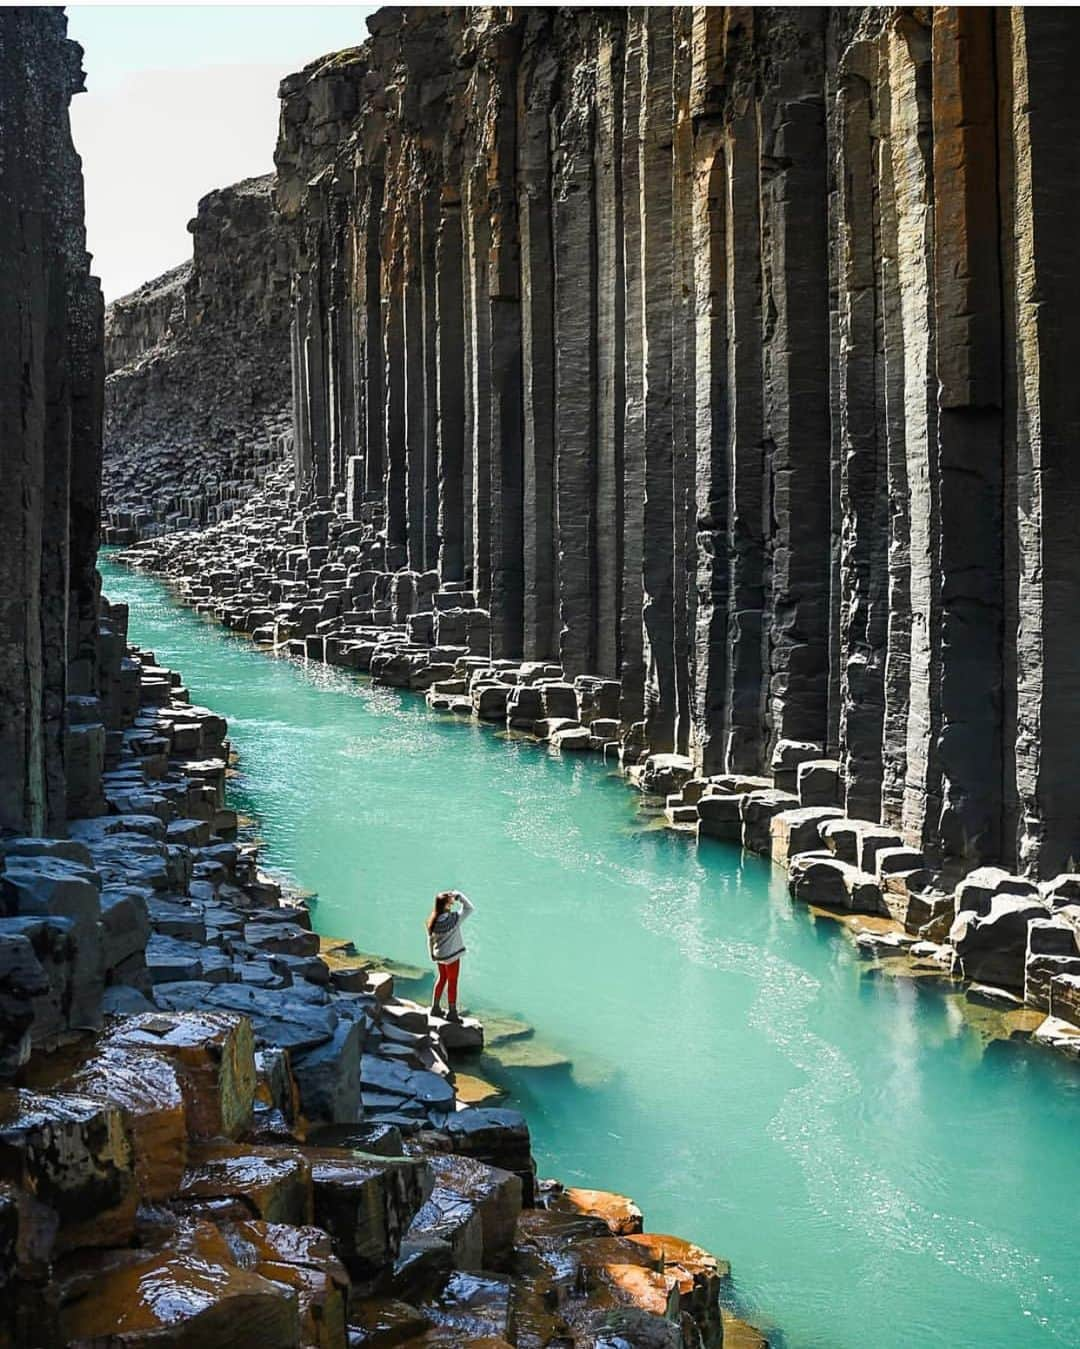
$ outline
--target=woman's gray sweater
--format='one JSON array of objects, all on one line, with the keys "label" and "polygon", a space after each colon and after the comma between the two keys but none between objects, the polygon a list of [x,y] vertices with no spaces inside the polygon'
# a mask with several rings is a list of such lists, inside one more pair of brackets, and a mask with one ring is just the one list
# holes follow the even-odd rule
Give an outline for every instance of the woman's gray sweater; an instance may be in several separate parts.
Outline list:
[{"label": "woman's gray sweater", "polygon": [[462,924],[474,911],[475,907],[465,895],[460,892],[454,892],[461,905],[461,913],[448,911],[439,915],[429,933],[429,947],[431,959],[437,963],[448,963],[459,958],[466,950],[461,933]]}]

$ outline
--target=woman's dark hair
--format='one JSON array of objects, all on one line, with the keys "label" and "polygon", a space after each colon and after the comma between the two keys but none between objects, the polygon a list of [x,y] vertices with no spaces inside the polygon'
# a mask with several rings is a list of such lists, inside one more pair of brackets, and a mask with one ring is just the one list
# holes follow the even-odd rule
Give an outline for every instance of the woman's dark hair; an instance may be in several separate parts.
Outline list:
[{"label": "woman's dark hair", "polygon": [[435,895],[433,910],[427,922],[427,931],[431,932],[439,916],[446,912],[455,897],[455,891],[443,891]]}]

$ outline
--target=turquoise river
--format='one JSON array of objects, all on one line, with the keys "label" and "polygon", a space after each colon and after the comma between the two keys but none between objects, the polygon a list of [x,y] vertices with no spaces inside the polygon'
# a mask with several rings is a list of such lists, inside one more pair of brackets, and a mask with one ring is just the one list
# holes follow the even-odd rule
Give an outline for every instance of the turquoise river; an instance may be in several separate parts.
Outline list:
[{"label": "turquoise river", "polygon": [[573,1065],[510,1072],[513,1099],[528,1113],[542,1174],[633,1194],[652,1229],[676,1232],[731,1260],[740,1298],[793,1349],[1080,1346],[1080,1069],[1025,1045],[985,1042],[943,991],[874,973],[835,928],[791,904],[781,873],[730,846],[700,846],[654,826],[627,785],[593,757],[560,759],[543,747],[429,712],[421,697],[373,687],[366,678],[265,654],[173,603],[165,586],[101,559],[107,594],[130,603],[132,639],[183,673],[193,701],[227,715],[240,769],[232,803],[259,817],[267,865],[286,869],[318,897],[312,908],[318,930],[407,961],[424,962],[423,920],[437,888],[462,887],[477,904],[463,970],[463,1004],[519,1014]]}]

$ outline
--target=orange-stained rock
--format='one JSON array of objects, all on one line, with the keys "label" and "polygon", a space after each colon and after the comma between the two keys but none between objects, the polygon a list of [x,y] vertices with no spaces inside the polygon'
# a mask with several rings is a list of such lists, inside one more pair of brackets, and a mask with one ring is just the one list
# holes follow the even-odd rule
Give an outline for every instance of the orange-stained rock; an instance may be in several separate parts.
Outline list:
[{"label": "orange-stained rock", "polygon": [[723,1349],[769,1349],[769,1342],[767,1337],[761,1330],[738,1318],[724,1309],[723,1314]]},{"label": "orange-stained rock", "polygon": [[521,1210],[522,1185],[519,1176],[464,1156],[439,1154],[428,1158],[435,1185],[428,1202],[443,1213],[460,1211],[464,1206],[477,1212],[480,1218],[482,1242],[480,1268],[498,1269],[504,1266],[513,1248],[517,1220]]},{"label": "orange-stained rock", "polygon": [[56,1244],[57,1251],[118,1244],[128,1239],[133,1231],[137,1200],[130,1141],[122,1111],[117,1107],[77,1095],[11,1089],[0,1091],[0,1181],[7,1181],[25,1191],[57,1214],[60,1221]]},{"label": "orange-stained rock", "polygon": [[159,1011],[126,1018],[108,1033],[106,1042],[123,1048],[153,1050],[167,1056],[177,1068],[187,1112],[189,1134],[194,1138],[236,1137],[242,1133],[251,1119],[255,1088],[254,1041],[249,1019],[226,1012],[173,1012]]},{"label": "orange-stained rock", "polygon": [[523,1210],[518,1218],[516,1239],[519,1244],[527,1244],[542,1249],[553,1249],[565,1246],[584,1239],[610,1235],[610,1229],[603,1219],[587,1214],[568,1211],[535,1208]]},{"label": "orange-stained rock", "polygon": [[573,1315],[568,1314],[574,1333],[573,1342],[577,1349],[609,1349],[614,1345],[627,1345],[637,1349],[682,1349],[685,1343],[694,1343],[692,1338],[684,1339],[681,1327],[673,1321],[635,1306],[624,1305],[602,1306],[594,1305],[573,1309]]},{"label": "orange-stained rock", "polygon": [[334,1253],[330,1237],[319,1228],[252,1221],[229,1226],[223,1232],[237,1265],[290,1288],[297,1294],[302,1343],[315,1349],[347,1349],[346,1315],[348,1275]]},{"label": "orange-stained rock", "polygon": [[618,1235],[640,1233],[643,1228],[642,1214],[636,1204],[628,1197],[606,1191],[570,1187],[550,1194],[545,1201],[546,1207],[553,1211],[584,1214],[602,1219],[613,1234]]},{"label": "orange-stained rock", "polygon": [[608,1236],[576,1242],[570,1256],[577,1263],[579,1292],[588,1297],[598,1292],[607,1292],[615,1302],[638,1307],[655,1315],[672,1318],[679,1314],[679,1290],[676,1278],[662,1271],[663,1258],[625,1237]]},{"label": "orange-stained rock", "polygon": [[102,1252],[97,1260],[85,1259],[58,1281],[64,1336],[71,1349],[227,1349],[248,1344],[261,1349],[295,1349],[300,1343],[298,1300],[295,1291],[249,1270],[237,1268],[223,1236],[209,1223],[178,1224],[165,1248]]},{"label": "orange-stained rock", "polygon": [[511,1321],[515,1343],[519,1349],[543,1349],[547,1345],[572,1342],[570,1328],[558,1310],[563,1298],[563,1291],[537,1254],[515,1254],[513,1280],[511,1290]]},{"label": "orange-stained rock", "polygon": [[659,1234],[633,1234],[624,1240],[646,1251],[666,1275],[675,1279],[678,1288],[680,1310],[691,1317],[700,1330],[707,1349],[725,1342],[719,1300],[722,1282],[730,1276],[730,1267],[726,1261],[719,1260],[695,1244],[675,1236]]},{"label": "orange-stained rock", "polygon": [[134,1153],[135,1172],[140,1198],[152,1200],[167,1199],[178,1187],[186,1164],[188,1141],[184,1100],[174,1064],[164,1055],[103,1044],[70,1080],[70,1088],[84,1096],[122,1107],[128,1116]]},{"label": "orange-stained rock", "polygon": [[510,1337],[511,1292],[508,1280],[484,1274],[456,1271],[449,1278],[439,1295],[420,1309],[433,1321],[434,1329],[454,1330],[459,1337],[458,1343],[471,1343],[478,1339]]},{"label": "orange-stained rock", "polygon": [[399,1300],[387,1298],[372,1298],[359,1301],[352,1310],[350,1321],[350,1343],[354,1346],[362,1346],[366,1349],[388,1349],[412,1341],[430,1326],[430,1319],[416,1308]]},{"label": "orange-stained rock", "polygon": [[250,1145],[226,1142],[202,1142],[191,1145],[188,1165],[178,1191],[180,1201],[241,1200],[248,1210],[248,1216],[260,1218],[270,1223],[310,1224],[312,1220],[312,1181],[310,1168],[303,1154],[296,1148]]}]

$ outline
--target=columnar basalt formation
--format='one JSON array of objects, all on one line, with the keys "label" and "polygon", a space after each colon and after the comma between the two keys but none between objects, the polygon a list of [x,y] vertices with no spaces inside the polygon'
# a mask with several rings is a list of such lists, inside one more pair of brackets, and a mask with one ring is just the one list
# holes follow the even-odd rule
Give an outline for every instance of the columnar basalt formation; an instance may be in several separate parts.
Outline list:
[{"label": "columnar basalt formation", "polygon": [[245,490],[283,453],[289,430],[288,271],[286,250],[273,206],[269,176],[240,183],[204,196],[189,227],[193,237],[193,259],[107,307],[105,327],[105,539],[116,543],[226,517]]},{"label": "columnar basalt formation", "polygon": [[847,813],[887,824],[932,858],[968,867],[990,858],[1049,876],[1080,852],[1080,819],[1071,805],[1080,645],[1070,635],[1080,578],[1070,536],[1073,490],[1060,460],[1078,411],[1065,364],[1076,327],[1064,210],[1076,186],[1074,120],[1064,91],[1080,24],[1067,10],[409,8],[380,10],[365,45],[318,62],[284,82],[276,194],[292,247],[295,467],[301,492],[382,530],[374,565],[462,582],[491,617],[491,655],[559,662],[567,673],[619,678],[624,732],[655,751],[687,752],[706,773],[766,771],[783,741],[803,742],[840,761]]},{"label": "columnar basalt formation", "polygon": [[102,309],[99,284],[90,275],[83,223],[82,178],[68,127],[68,104],[82,84],[79,48],[65,39],[66,22],[59,10],[38,15],[14,7],[0,15],[0,299],[0,443],[4,460],[0,507],[0,834],[63,828],[70,796],[78,798],[77,813],[92,811],[106,739],[98,701],[96,555],[98,545],[101,453]]},{"label": "columnar basalt formation", "polygon": [[[102,306],[84,247],[80,168],[68,134],[67,102],[81,84],[80,50],[66,39],[62,10],[14,8],[0,11],[0,408],[5,478],[0,633],[0,1346],[27,1349],[96,1344],[342,1349],[361,1344],[654,1344],[665,1349],[715,1349],[732,1323],[718,1301],[727,1267],[690,1243],[644,1232],[640,1210],[625,1197],[537,1182],[527,1126],[519,1112],[460,1100],[452,1059],[485,1043],[477,1021],[447,1022],[395,993],[395,978],[349,944],[316,936],[305,904],[257,866],[258,845],[236,839],[238,820],[224,798],[230,754],[224,719],[192,704],[179,676],[127,641],[127,609],[101,598],[96,573],[103,377]],[[212,328],[219,304],[236,319],[237,279],[197,263],[179,312],[172,285],[148,288],[125,320],[125,357],[142,343],[167,341],[197,310]],[[252,285],[253,323],[266,295],[265,277]],[[736,1322],[742,1342],[765,1342]],[[472,1078],[472,1094],[495,1089]]]}]

